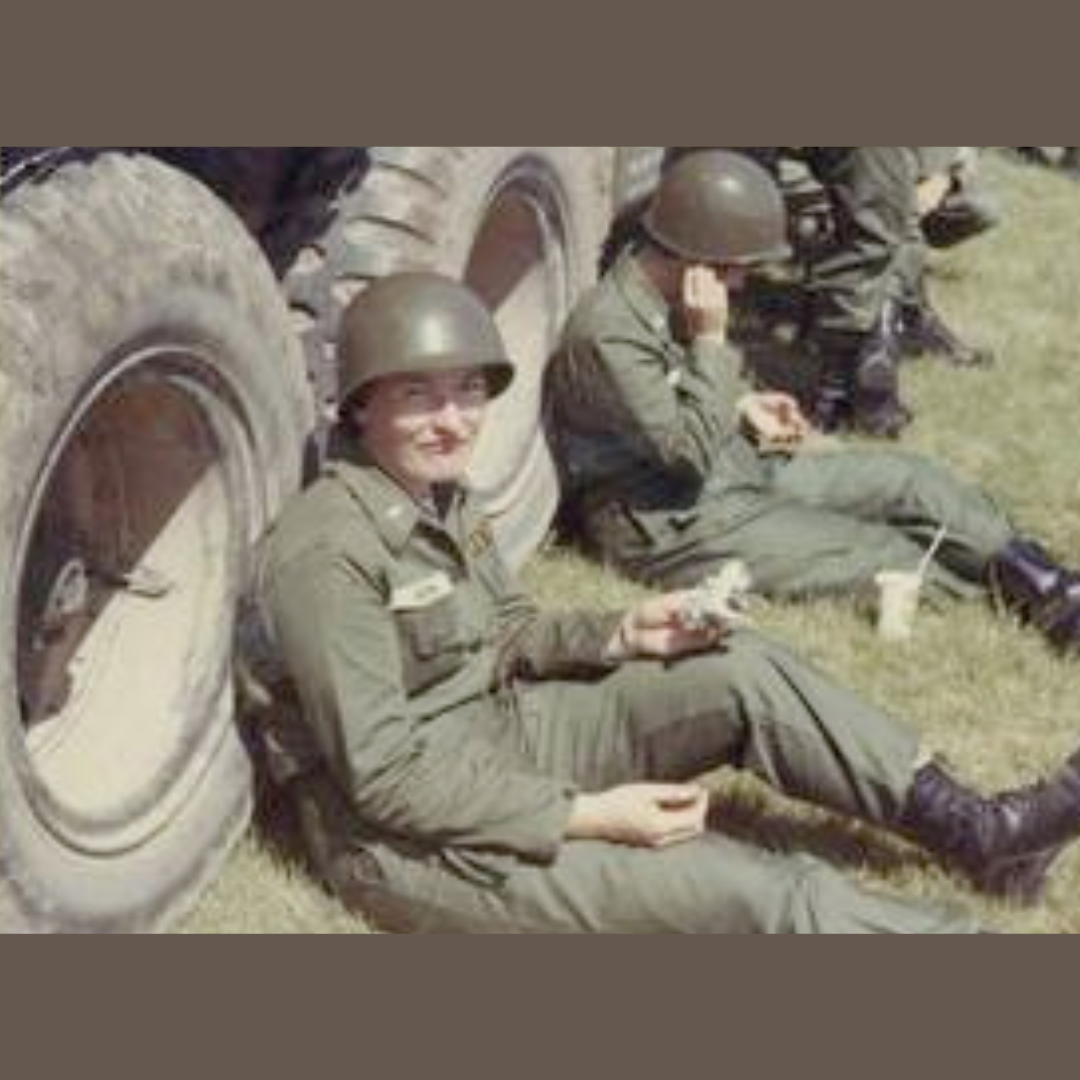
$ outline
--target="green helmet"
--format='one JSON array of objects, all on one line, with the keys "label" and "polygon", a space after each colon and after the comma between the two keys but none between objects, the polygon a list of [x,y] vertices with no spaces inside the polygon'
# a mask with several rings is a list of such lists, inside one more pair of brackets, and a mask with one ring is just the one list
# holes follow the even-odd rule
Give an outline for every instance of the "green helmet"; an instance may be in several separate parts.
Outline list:
[{"label": "green helmet", "polygon": [[787,212],[781,191],[767,171],[745,156],[722,150],[701,150],[682,157],[666,174],[643,223],[646,233],[657,245],[687,262],[748,267],[786,260],[791,254],[787,233]]},{"label": "green helmet", "polygon": [[439,373],[478,366],[486,371],[493,399],[504,393],[513,381],[514,369],[492,315],[476,295],[463,284],[432,272],[402,273],[380,280],[355,299],[344,315],[338,342],[341,402],[346,405],[378,379],[393,375]]}]

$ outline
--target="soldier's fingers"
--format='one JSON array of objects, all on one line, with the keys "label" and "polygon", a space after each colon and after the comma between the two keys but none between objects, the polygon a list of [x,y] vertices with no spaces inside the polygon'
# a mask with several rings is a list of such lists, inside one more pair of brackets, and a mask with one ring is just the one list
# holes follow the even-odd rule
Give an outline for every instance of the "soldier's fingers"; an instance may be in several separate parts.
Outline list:
[{"label": "soldier's fingers", "polygon": [[684,808],[697,806],[707,795],[706,790],[695,784],[683,784],[671,785],[657,784],[652,787],[651,791],[656,802],[660,806],[666,808]]},{"label": "soldier's fingers", "polygon": [[677,816],[668,815],[668,820],[664,821],[655,834],[655,844],[659,847],[664,847],[694,839],[704,834],[705,830],[705,824],[704,817],[695,811]]},{"label": "soldier's fingers", "polygon": [[709,627],[702,629],[691,629],[679,628],[657,632],[655,644],[656,655],[663,658],[676,659],[684,656],[709,650],[715,646],[719,639],[715,628]]},{"label": "soldier's fingers", "polygon": [[686,831],[656,839],[651,845],[653,850],[660,851],[666,850],[692,841],[699,838],[702,834],[698,831]]},{"label": "soldier's fingers", "polygon": [[727,309],[729,302],[729,294],[727,288],[716,273],[711,273],[707,286],[708,294],[711,305],[718,309]]},{"label": "soldier's fingers", "polygon": [[690,300],[692,309],[696,312],[704,310],[706,306],[706,301],[701,278],[699,273],[695,270],[690,272]]},{"label": "soldier's fingers", "polygon": [[642,602],[637,611],[637,622],[644,627],[654,627],[659,628],[669,626],[675,623],[687,600],[687,593],[674,593],[648,599]]}]

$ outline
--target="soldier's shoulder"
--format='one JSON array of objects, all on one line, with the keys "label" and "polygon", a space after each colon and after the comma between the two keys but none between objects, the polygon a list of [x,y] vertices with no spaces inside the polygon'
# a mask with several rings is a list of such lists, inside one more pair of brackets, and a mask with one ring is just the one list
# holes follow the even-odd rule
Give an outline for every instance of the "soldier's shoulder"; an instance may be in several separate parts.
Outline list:
[{"label": "soldier's shoulder", "polygon": [[328,474],[289,501],[272,531],[269,543],[270,564],[279,567],[306,559],[331,558],[336,554],[343,554],[374,543],[373,531],[342,483]]},{"label": "soldier's shoulder", "polygon": [[581,297],[567,325],[566,340],[568,344],[577,344],[592,341],[608,326],[617,310],[618,295],[612,277],[608,276],[597,283]]}]

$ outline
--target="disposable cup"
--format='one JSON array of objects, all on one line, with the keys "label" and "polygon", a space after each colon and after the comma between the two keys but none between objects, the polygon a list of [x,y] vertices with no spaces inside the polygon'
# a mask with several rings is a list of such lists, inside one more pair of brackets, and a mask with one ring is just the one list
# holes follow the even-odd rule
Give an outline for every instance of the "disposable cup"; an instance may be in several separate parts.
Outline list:
[{"label": "disposable cup", "polygon": [[915,572],[883,572],[875,578],[879,591],[878,633],[882,639],[892,642],[907,642],[913,637],[922,592],[923,576]]}]

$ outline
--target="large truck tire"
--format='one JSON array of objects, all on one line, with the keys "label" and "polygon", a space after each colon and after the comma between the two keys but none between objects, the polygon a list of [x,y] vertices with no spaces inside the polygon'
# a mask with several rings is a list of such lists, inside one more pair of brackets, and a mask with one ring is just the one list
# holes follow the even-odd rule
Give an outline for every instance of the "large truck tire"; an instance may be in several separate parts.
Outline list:
[{"label": "large truck tire", "polygon": [[614,183],[614,206],[616,218],[640,214],[652,198],[660,183],[669,151],[681,149],[664,147],[619,147],[616,160],[616,175]]},{"label": "large truck tire", "polygon": [[19,188],[0,208],[0,613],[0,930],[141,931],[159,928],[188,905],[218,868],[250,818],[251,769],[233,721],[232,620],[252,575],[255,545],[286,497],[300,485],[304,444],[315,418],[304,362],[274,275],[237,218],[201,184],[140,155],[107,154]]},{"label": "large truck tire", "polygon": [[301,250],[286,277],[287,287],[328,422],[338,404],[333,353],[341,316],[350,301],[372,281],[402,270],[435,270],[467,281],[493,309],[520,371],[514,390],[496,406],[478,454],[472,482],[487,507],[504,552],[515,566],[524,563],[546,536],[558,505],[558,481],[540,423],[542,373],[557,347],[565,320],[582,291],[595,281],[601,248],[610,224],[614,148],[564,147],[371,147],[355,182],[339,196],[329,228]]}]

